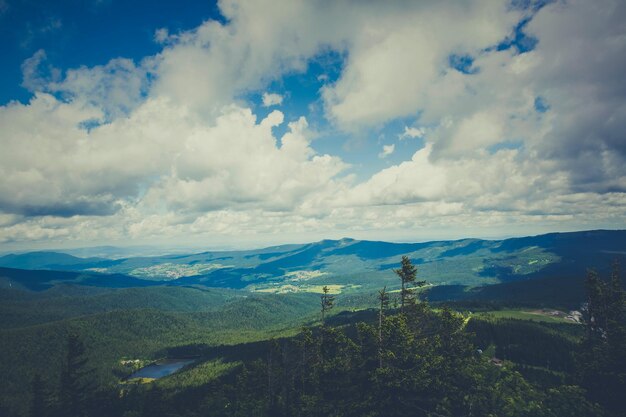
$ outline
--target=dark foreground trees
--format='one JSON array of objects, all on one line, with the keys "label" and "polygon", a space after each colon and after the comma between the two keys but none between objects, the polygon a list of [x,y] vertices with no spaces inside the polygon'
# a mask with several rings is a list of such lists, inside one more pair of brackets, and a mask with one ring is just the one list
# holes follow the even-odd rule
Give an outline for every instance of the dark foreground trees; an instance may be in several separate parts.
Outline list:
[{"label": "dark foreground trees", "polygon": [[33,378],[31,386],[32,390],[32,397],[31,404],[29,412],[29,417],[45,417],[47,408],[46,399],[47,397],[45,385],[40,374],[36,374]]},{"label": "dark foreground trees", "polygon": [[88,371],[85,345],[79,336],[74,333],[69,333],[67,340],[67,348],[65,362],[62,369],[59,396],[59,408],[64,412],[72,416],[81,417],[85,415],[89,397],[91,390],[91,384],[87,375]]},{"label": "dark foreground trees", "polygon": [[619,264],[615,264],[609,280],[603,280],[594,270],[588,273],[586,284],[588,296],[585,312],[586,330],[585,336],[579,350],[578,361],[578,374],[581,385],[588,390],[589,396],[592,400],[597,402],[616,415],[626,415],[626,400],[623,395],[626,391],[626,297],[620,277]]},{"label": "dark foreground trees", "polygon": [[72,332],[67,335],[65,357],[61,367],[60,379],[56,385],[50,381],[44,381],[40,374],[35,374],[32,381],[31,390],[30,417],[57,417],[66,416],[79,417],[100,416],[109,407],[104,400],[101,404],[99,395],[111,396],[112,392],[105,390],[97,393],[92,371],[88,363],[86,348],[82,339],[77,333]]},{"label": "dark foreground trees", "polygon": [[[241,417],[254,415],[260,417],[356,417],[475,416],[592,417],[605,415],[602,409],[586,399],[584,388],[571,385],[560,385],[542,389],[531,384],[510,366],[497,367],[477,353],[470,334],[466,330],[466,318],[446,308],[438,312],[424,306],[407,315],[390,310],[368,322],[354,323],[339,328],[328,325],[305,330],[294,338],[273,340],[265,345],[265,353],[245,359],[237,369],[205,385],[165,389],[156,384],[114,387],[105,395],[88,397],[89,407],[74,406],[77,414],[64,413],[59,415],[110,416],[140,417],[144,416],[191,417],[210,416]],[[73,406],[68,402],[65,411]]]},{"label": "dark foreground trees", "polygon": [[[550,360],[550,371],[562,377],[561,381],[542,384],[523,377],[514,363],[506,361],[499,367],[477,351],[467,317],[446,308],[434,310],[425,303],[405,302],[402,311],[390,309],[387,289],[380,290],[378,310],[365,321],[333,326],[333,318],[326,315],[333,302],[328,290],[320,298],[325,325],[307,328],[292,338],[274,339],[258,346],[259,352],[239,358],[240,362],[234,370],[210,382],[197,385],[166,388],[158,383],[153,384],[116,386],[95,396],[85,385],[85,348],[79,341],[69,338],[67,359],[58,398],[63,407],[51,411],[65,411],[64,416],[185,417],[215,416],[232,417],[256,416],[261,417],[457,417],[612,417],[623,416],[624,358],[624,295],[615,272],[610,281],[604,281],[591,274],[588,281],[589,289],[588,317],[584,341],[580,345],[577,373],[570,372],[569,362]],[[540,373],[548,363],[522,351],[532,346],[557,346],[560,339],[550,327],[535,332],[537,323],[517,321],[491,326],[472,326],[484,333],[495,332],[491,343],[499,343],[503,339],[511,345],[520,345],[514,358],[524,359],[530,368]],[[573,350],[576,342],[570,338],[562,344],[560,352]],[[543,338],[543,343],[527,340],[529,335],[534,339]],[[34,410],[41,406],[41,401],[34,401]]]},{"label": "dark foreground trees", "polygon": [[[231,384],[222,382],[219,388],[207,395],[201,407],[208,415],[225,416],[321,417],[326,416],[344,417],[473,416],[520,416],[547,417],[570,416],[590,417],[602,415],[601,409],[586,400],[582,388],[565,385],[542,390],[529,383],[509,366],[498,367],[478,355],[465,328],[465,317],[446,309],[436,312],[426,308],[418,315],[388,314],[383,317],[382,331],[385,342],[381,350],[379,322],[351,324],[342,328],[325,327],[314,329],[291,340],[283,340],[271,346],[274,361],[269,370],[262,360],[245,365]],[[264,389],[270,371],[273,383],[271,392]],[[418,320],[425,330],[419,331],[408,320]]]}]

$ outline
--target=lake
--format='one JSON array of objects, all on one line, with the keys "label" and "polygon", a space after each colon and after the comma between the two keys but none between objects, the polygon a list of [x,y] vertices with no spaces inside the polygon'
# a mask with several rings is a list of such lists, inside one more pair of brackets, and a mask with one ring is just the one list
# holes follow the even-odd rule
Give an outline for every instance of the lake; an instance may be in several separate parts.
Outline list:
[{"label": "lake", "polygon": [[128,379],[139,378],[147,378],[158,379],[172,374],[195,361],[194,359],[175,359],[167,359],[159,360],[138,370],[129,376]]}]

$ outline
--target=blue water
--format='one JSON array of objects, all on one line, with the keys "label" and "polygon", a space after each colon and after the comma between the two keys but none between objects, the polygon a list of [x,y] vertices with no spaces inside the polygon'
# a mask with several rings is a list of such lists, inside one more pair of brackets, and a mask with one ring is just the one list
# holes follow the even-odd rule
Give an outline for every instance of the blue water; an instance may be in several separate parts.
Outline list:
[{"label": "blue water", "polygon": [[164,359],[166,360],[161,360],[140,369],[131,375],[130,375],[129,379],[138,378],[151,378],[156,379],[171,375],[185,366],[194,362],[194,359]]}]

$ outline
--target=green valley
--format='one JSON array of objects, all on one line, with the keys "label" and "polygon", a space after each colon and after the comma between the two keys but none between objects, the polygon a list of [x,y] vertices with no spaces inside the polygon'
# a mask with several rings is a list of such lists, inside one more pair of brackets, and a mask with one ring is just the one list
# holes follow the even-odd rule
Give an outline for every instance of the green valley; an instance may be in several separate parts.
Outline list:
[{"label": "green valley", "polygon": [[[575,415],[615,415],[611,402],[596,395],[580,367],[593,365],[579,353],[590,340],[583,304],[590,296],[584,265],[595,267],[606,277],[612,260],[626,249],[625,232],[595,231],[496,241],[469,240],[407,244],[345,240],[285,246],[253,251],[208,253],[113,260],[73,258],[24,254],[0,258],[0,333],[0,369],[6,380],[0,389],[0,410],[8,416],[27,417],[42,394],[50,417],[63,412],[63,373],[69,359],[68,340],[75,340],[85,368],[78,370],[86,398],[80,407],[87,416],[244,416],[326,416],[358,416],[370,409],[374,416],[403,416],[411,410],[426,410],[423,415],[458,416],[469,408],[504,416],[539,415],[549,417],[565,415],[564,401],[576,401]],[[403,309],[401,284],[396,271],[402,257],[417,266],[417,277],[427,284],[408,293],[422,300]],[[126,379],[144,365],[178,360],[189,364],[177,372],[159,379]],[[330,299],[329,316],[320,324],[320,297]],[[397,394],[406,402],[394,415],[388,410]],[[398,380],[411,381],[408,388],[397,387]],[[417,379],[436,378],[426,386]],[[28,264],[42,269],[17,269]],[[507,415],[509,403],[519,404]],[[379,290],[386,288],[383,305]]]}]

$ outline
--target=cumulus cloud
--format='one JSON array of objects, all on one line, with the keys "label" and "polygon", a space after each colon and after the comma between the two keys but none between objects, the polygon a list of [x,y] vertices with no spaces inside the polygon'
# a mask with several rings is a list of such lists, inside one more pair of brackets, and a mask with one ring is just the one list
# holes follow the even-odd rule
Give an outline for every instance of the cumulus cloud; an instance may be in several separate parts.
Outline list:
[{"label": "cumulus cloud", "polygon": [[267,107],[274,106],[282,104],[283,100],[283,96],[279,94],[275,93],[267,93],[267,92],[263,94],[262,99],[263,106]]},{"label": "cumulus cloud", "polygon": [[404,132],[397,136],[401,140],[409,138],[423,138],[426,133],[426,132],[425,128],[410,127],[406,126],[405,125]]},{"label": "cumulus cloud", "polygon": [[379,158],[385,158],[393,153],[395,149],[395,144],[390,144],[392,145],[383,145],[383,148],[381,153],[378,154]]},{"label": "cumulus cloud", "polygon": [[84,102],[103,109],[106,116],[110,119],[127,115],[143,101],[149,85],[148,76],[149,70],[144,66],[135,64],[129,59],[117,58],[104,65],[90,68],[83,67],[67,71],[63,81],[49,85],[49,91],[58,92],[76,102]]},{"label": "cumulus cloud", "polygon": [[580,191],[626,191],[626,141],[623,133],[626,128],[626,81],[621,75],[626,69],[626,29],[622,22],[626,15],[626,6],[623,2],[615,1],[592,4],[577,0],[569,4],[555,4],[545,8],[529,23],[528,31],[540,40],[533,54],[541,65],[534,73],[537,89],[545,92],[545,99],[550,106],[548,114],[552,113],[550,127],[539,147],[549,157],[555,160],[571,172],[573,185]]},{"label": "cumulus cloud", "polygon": [[146,205],[165,203],[170,209],[199,213],[218,209],[231,208],[237,209],[262,207],[268,210],[293,210],[311,193],[323,188],[347,166],[338,158],[327,155],[318,155],[311,149],[306,120],[302,118],[289,124],[289,131],[280,139],[281,147],[270,129],[282,123],[283,115],[278,111],[273,112],[257,124],[254,116],[249,109],[230,107],[218,118],[214,126],[196,129],[188,133],[184,149],[178,155],[172,167],[172,174],[164,178],[152,188],[145,198]]},{"label": "cumulus cloud", "polygon": [[[219,5],[227,23],[207,21],[193,30],[172,34],[163,29],[155,32],[155,41],[163,45],[162,52],[138,62],[118,57],[102,65],[59,70],[47,66],[45,51],[39,51],[23,63],[23,85],[35,94],[28,104],[10,103],[0,108],[0,240],[7,242],[79,239],[83,241],[204,237],[259,236],[259,241],[282,241],[299,236],[333,237],[336,233],[373,238],[410,238],[420,232],[450,236],[506,227],[506,232],[624,225],[623,214],[626,207],[626,80],[625,4],[617,0],[552,2],[536,11],[510,7],[506,1],[436,2],[293,1],[289,2],[224,0]],[[414,146],[411,158],[359,179],[353,174],[347,158],[318,151],[306,118],[275,110],[260,120],[241,100],[250,93],[261,94],[264,107],[282,104],[282,95],[266,91],[285,75],[307,71],[311,59],[330,50],[344,57],[337,79],[324,78],[319,98],[330,129],[349,139],[365,137],[392,122],[414,120],[398,136],[402,148]],[[495,46],[512,37],[521,18],[530,20],[521,30],[538,42],[527,52]],[[393,154],[396,146],[368,143],[373,160]],[[471,72],[449,67],[452,55],[471,59]],[[538,96],[545,105],[537,109]]]},{"label": "cumulus cloud", "polygon": [[[142,139],[137,137],[126,143],[128,136],[122,135],[102,139],[96,135],[90,136],[81,126],[81,122],[102,118],[103,114],[101,109],[74,103],[65,103],[45,93],[37,93],[28,105],[12,103],[0,109],[0,119],[5,127],[0,134],[4,151],[0,157],[3,180],[0,184],[0,207],[2,211],[27,215],[47,215],[70,216],[77,214],[109,214],[115,210],[119,199],[128,197],[138,186],[137,181],[143,174],[144,167],[139,160],[133,160],[129,150]],[[147,147],[139,151],[143,153],[149,152],[151,148]]]},{"label": "cumulus cloud", "polygon": [[48,84],[57,80],[60,75],[59,71],[48,65],[44,65],[47,58],[45,50],[40,49],[22,63],[21,67],[23,79],[21,85],[31,92],[42,91],[46,89]]},{"label": "cumulus cloud", "polygon": [[169,32],[167,28],[160,28],[155,31],[154,38],[155,42],[162,44],[166,42],[169,38],[170,37]]},{"label": "cumulus cloud", "polygon": [[73,102],[77,105],[90,105],[102,109],[107,119],[113,119],[117,117],[127,115],[144,100],[148,89],[151,59],[137,66],[131,59],[117,58],[110,61],[105,65],[100,65],[89,68],[83,66],[75,69],[71,69],[62,74],[61,70],[46,63],[47,55],[45,51],[41,49],[24,61],[21,67],[23,78],[22,86],[34,93],[46,93],[60,95],[64,100]]},{"label": "cumulus cloud", "polygon": [[475,54],[499,42],[509,33],[520,16],[518,12],[506,6],[504,2],[478,1],[470,3],[420,3],[394,14],[377,19],[376,28],[364,24],[364,29],[356,33],[346,66],[338,81],[324,90],[324,98],[329,116],[342,126],[349,129],[380,124],[392,118],[414,114],[428,105],[428,94],[430,86],[439,79],[447,66],[449,55],[460,51]]},{"label": "cumulus cloud", "polygon": [[[339,15],[326,22],[322,21],[335,6],[331,4],[321,5],[303,1],[285,2],[262,1],[249,3],[230,0],[220,3],[220,10],[229,23],[224,25],[215,21],[208,21],[193,30],[170,36],[168,46],[161,52],[156,60],[156,65],[159,76],[152,92],[186,103],[206,115],[216,116],[222,107],[231,103],[235,96],[264,87],[270,81],[288,72],[305,70],[308,59],[318,53],[322,45],[337,39]],[[330,32],[324,32],[324,28],[330,28]]]},{"label": "cumulus cloud", "polygon": [[55,215],[59,216],[109,214],[120,208],[123,202],[135,200],[143,193],[142,204],[148,210],[152,207],[195,212],[242,205],[248,207],[262,206],[271,209],[291,209],[308,193],[323,186],[347,167],[339,158],[318,154],[309,146],[310,139],[305,118],[289,123],[289,131],[278,141],[270,130],[283,122],[282,112],[274,111],[258,124],[251,110],[234,106],[226,107],[214,123],[207,123],[188,110],[165,99],[153,99],[145,102],[128,117],[88,130],[81,128],[81,122],[101,117],[102,112],[77,102],[64,103],[47,94],[38,94],[29,105],[12,104],[0,110],[0,120],[11,128],[0,133],[5,150],[0,157],[3,177],[0,206],[4,212],[28,215]]}]

